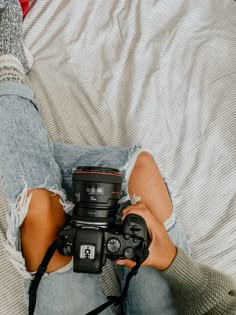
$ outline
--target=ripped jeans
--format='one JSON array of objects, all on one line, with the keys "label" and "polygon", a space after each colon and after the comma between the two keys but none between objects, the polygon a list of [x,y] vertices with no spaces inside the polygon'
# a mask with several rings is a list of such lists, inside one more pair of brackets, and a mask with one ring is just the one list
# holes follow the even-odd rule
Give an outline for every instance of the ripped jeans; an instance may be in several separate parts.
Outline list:
[{"label": "ripped jeans", "polygon": [[[7,196],[9,207],[6,252],[9,259],[25,279],[25,290],[26,302],[28,302],[28,290],[30,282],[33,276],[25,269],[25,261],[21,252],[21,242],[19,229],[26,216],[30,199],[26,193],[28,189],[43,188],[60,195],[65,212],[71,214],[74,205],[66,198],[71,195],[72,173],[73,169],[83,165],[112,167],[117,169],[121,172],[123,180],[122,187],[122,196],[119,202],[120,206],[120,211],[135,201],[128,195],[128,183],[131,172],[140,153],[144,151],[151,152],[140,145],[135,145],[131,147],[111,147],[62,144],[53,144],[50,140],[34,99],[34,92],[26,85],[10,82],[1,82],[0,87],[0,115],[1,119],[0,132],[0,172],[1,180]],[[101,275],[73,273],[72,261],[67,265],[59,270],[43,276],[38,291],[35,315],[48,315],[54,314],[75,315],[87,313],[107,301],[102,286],[103,277]],[[142,267],[137,275],[131,282],[127,299],[124,306],[125,314],[146,315],[170,315],[177,313],[173,302],[169,285],[162,277],[160,272],[150,267]],[[173,193],[170,183],[166,182],[172,201],[174,210],[172,216],[165,222],[165,226],[173,242],[189,253],[189,249],[179,220],[175,212]],[[128,272],[127,268],[120,266],[120,285],[123,286],[125,278]],[[101,314],[113,314],[113,309],[109,308]],[[16,203],[20,196],[20,203]]]}]

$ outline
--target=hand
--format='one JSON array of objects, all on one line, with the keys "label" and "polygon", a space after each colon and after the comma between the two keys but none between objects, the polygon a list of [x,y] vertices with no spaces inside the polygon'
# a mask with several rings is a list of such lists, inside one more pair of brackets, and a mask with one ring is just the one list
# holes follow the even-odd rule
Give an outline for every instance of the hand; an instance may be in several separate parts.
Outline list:
[{"label": "hand", "polygon": [[[129,214],[135,214],[139,215],[144,218],[145,222],[146,222],[149,233],[152,240],[149,249],[149,255],[142,265],[143,266],[150,266],[155,268],[159,270],[166,270],[171,264],[176,256],[177,250],[175,246],[172,242],[163,224],[159,219],[154,216],[144,203],[139,202],[134,205],[129,206],[123,210],[122,221]],[[125,259],[123,260],[117,260],[116,263],[121,265],[125,265],[126,267],[131,268],[135,265],[135,262],[130,260]]]}]

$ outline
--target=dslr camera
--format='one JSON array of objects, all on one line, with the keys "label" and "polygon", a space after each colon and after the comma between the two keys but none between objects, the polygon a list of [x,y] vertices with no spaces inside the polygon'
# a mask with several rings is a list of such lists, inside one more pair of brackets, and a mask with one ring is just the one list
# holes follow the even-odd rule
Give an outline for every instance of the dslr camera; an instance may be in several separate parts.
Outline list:
[{"label": "dslr camera", "polygon": [[117,213],[119,207],[118,202],[121,196],[122,176],[117,169],[101,167],[87,166],[80,166],[72,173],[72,196],[74,205],[73,213],[68,222],[59,233],[60,244],[58,250],[62,255],[73,256],[73,268],[74,272],[96,273],[100,273],[108,258],[112,260],[123,259],[130,259],[134,261],[141,259],[145,260],[148,255],[147,241],[148,234],[146,224],[142,217],[134,214],[127,215],[122,224],[118,224]]}]

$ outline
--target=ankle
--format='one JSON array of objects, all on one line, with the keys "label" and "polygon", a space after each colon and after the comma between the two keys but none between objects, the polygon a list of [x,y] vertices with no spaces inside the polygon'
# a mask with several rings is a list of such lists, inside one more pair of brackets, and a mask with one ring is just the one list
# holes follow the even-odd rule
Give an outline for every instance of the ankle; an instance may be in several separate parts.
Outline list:
[{"label": "ankle", "polygon": [[5,81],[9,81],[16,82],[24,84],[25,82],[25,71],[19,59],[12,55],[1,55],[0,58],[0,82]]},{"label": "ankle", "polygon": [[29,52],[25,50],[23,40],[22,17],[22,11],[18,0],[13,0],[9,1],[5,0],[4,4],[0,5],[0,35],[1,33],[0,42],[0,81],[10,81],[22,83],[25,83],[25,74],[29,71],[32,64],[32,56],[29,57]]}]

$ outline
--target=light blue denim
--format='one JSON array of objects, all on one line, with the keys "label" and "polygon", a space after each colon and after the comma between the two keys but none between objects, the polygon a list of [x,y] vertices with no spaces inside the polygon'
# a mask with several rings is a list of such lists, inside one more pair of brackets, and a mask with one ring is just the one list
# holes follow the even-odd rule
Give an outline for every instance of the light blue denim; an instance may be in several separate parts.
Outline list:
[{"label": "light blue denim", "polygon": [[[19,228],[22,223],[27,212],[29,200],[26,196],[26,190],[41,187],[59,194],[66,212],[70,214],[74,206],[70,201],[71,195],[72,173],[73,169],[81,165],[104,166],[119,169],[123,177],[122,194],[120,201],[120,211],[135,201],[127,193],[128,179],[137,158],[140,153],[147,150],[140,145],[136,144],[131,147],[111,147],[64,144],[53,144],[50,140],[34,99],[34,92],[28,87],[21,84],[3,81],[0,85],[0,170],[1,182],[5,190],[9,205],[8,225],[6,252],[10,260],[25,279],[26,299],[28,299],[27,291],[32,275],[26,271],[24,259],[21,252]],[[101,279],[100,275],[74,273],[70,264],[60,270],[44,276],[41,281],[38,291],[35,315],[49,315],[53,314],[74,315],[85,314],[107,301],[101,287]],[[142,315],[172,315],[177,313],[172,299],[170,288],[159,271],[149,267],[142,267],[137,275],[131,282],[128,297],[124,306],[125,314]],[[180,223],[174,211],[172,216],[166,225],[169,234],[174,243],[189,253],[189,249]],[[121,274],[120,285],[123,286],[128,269],[120,266]],[[102,315],[115,314],[108,308]],[[16,200],[20,196],[22,201],[17,205]],[[167,182],[167,187],[171,197],[172,193]]]}]

